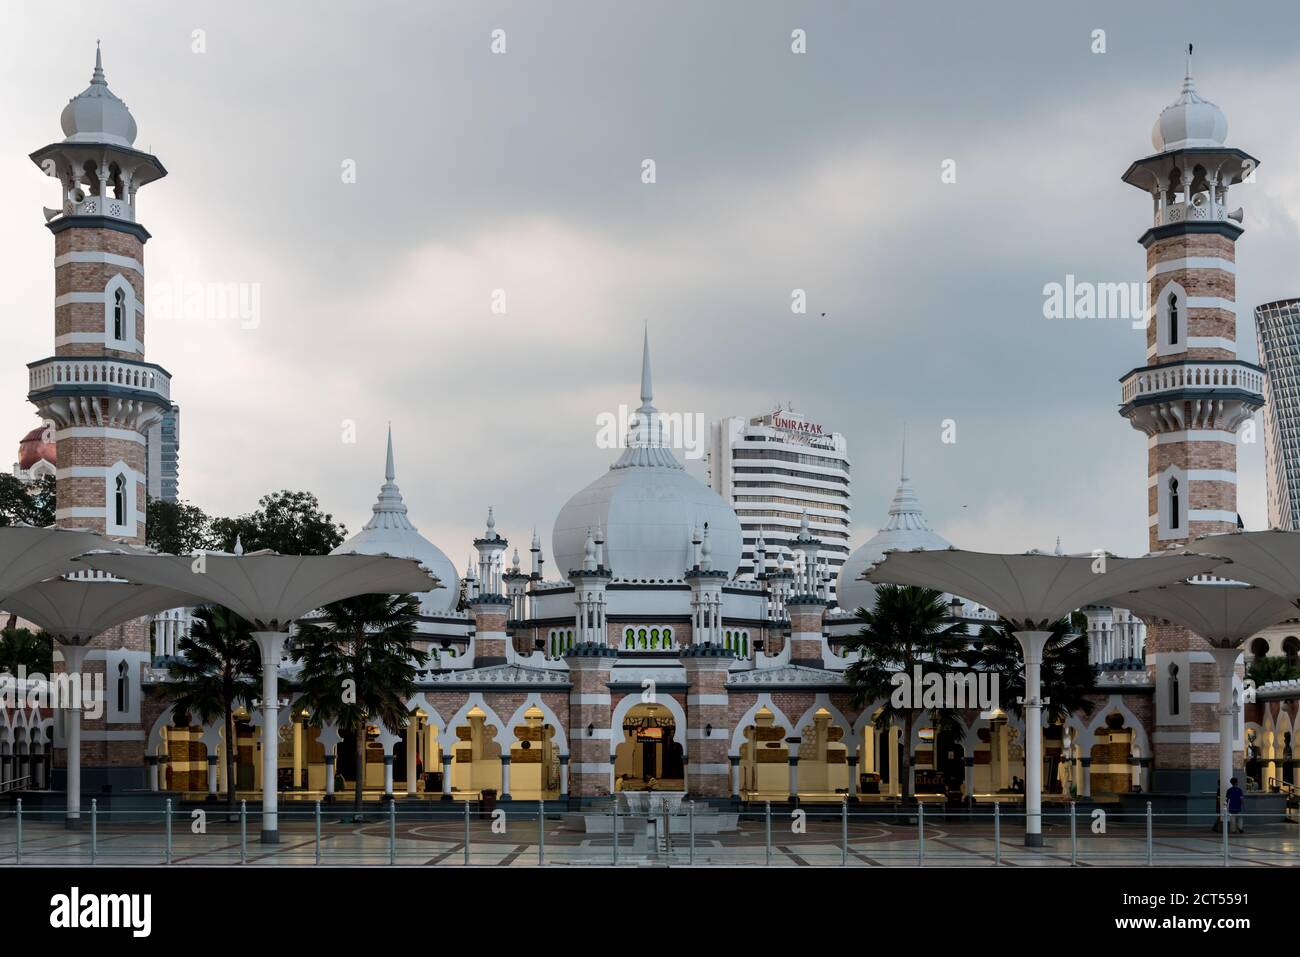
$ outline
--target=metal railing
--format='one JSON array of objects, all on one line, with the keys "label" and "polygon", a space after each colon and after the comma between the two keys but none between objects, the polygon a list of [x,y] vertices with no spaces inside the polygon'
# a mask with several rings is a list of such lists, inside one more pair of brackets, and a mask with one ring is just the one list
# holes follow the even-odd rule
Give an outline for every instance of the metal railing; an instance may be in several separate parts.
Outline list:
[{"label": "metal railing", "polygon": [[784,803],[735,806],[684,800],[679,808],[634,813],[609,801],[575,810],[557,801],[518,801],[494,807],[475,801],[396,801],[366,805],[359,815],[350,803],[286,802],[279,806],[280,843],[260,844],[261,806],[241,802],[232,813],[224,803],[178,805],[168,800],[153,808],[101,808],[94,798],[82,810],[81,828],[67,829],[63,810],[27,808],[18,798],[12,811],[0,815],[0,866],[169,864],[175,866],[288,864],[406,866],[586,865],[914,867],[964,865],[993,867],[1030,864],[1062,866],[1300,866],[1300,826],[1275,813],[1157,813],[1153,807],[1063,803],[1042,810],[1042,847],[1025,846],[1023,807],[997,804],[972,810],[932,805],[906,809],[855,804],[799,806]]}]

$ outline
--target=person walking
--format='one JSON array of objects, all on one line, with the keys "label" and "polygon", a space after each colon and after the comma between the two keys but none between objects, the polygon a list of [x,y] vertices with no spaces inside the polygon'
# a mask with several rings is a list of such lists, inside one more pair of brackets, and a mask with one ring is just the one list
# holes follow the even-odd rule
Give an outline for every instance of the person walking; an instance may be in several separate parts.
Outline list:
[{"label": "person walking", "polygon": [[1242,823],[1244,815],[1244,792],[1238,785],[1238,780],[1235,776],[1230,779],[1230,786],[1226,793],[1227,809],[1231,822],[1237,833],[1244,833],[1244,827]]}]

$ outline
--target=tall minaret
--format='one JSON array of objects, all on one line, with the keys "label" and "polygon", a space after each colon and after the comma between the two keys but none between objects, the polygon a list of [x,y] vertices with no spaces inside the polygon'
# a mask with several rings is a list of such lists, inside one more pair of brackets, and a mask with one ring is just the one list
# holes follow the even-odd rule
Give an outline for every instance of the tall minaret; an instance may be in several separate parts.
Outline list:
[{"label": "tall minaret", "polygon": [[138,188],[166,175],[158,158],[133,148],[137,127],[125,104],[108,89],[98,49],[90,85],[64,108],[61,119],[65,139],[34,152],[30,158],[61,185],[59,210],[46,212],[55,241],[54,357],[29,364],[30,400],[54,426],[59,457],[57,525],[92,529],[126,541],[145,541],[145,434],[170,406],[170,377],[165,370],[144,360],[145,337],[143,248],[150,235],[138,217]]},{"label": "tall minaret", "polygon": [[[1138,239],[1147,252],[1146,362],[1123,377],[1121,414],[1148,437],[1147,509],[1150,550],[1157,551],[1206,535],[1229,532],[1237,528],[1237,429],[1263,405],[1263,370],[1236,357],[1235,242],[1242,233],[1240,209],[1229,212],[1228,189],[1248,179],[1259,163],[1243,151],[1225,146],[1228,122],[1218,107],[1199,96],[1191,77],[1191,46],[1181,95],[1159,115],[1151,136],[1156,153],[1132,163],[1122,179],[1152,196],[1153,224]],[[1146,663],[1156,686],[1153,790],[1184,793],[1217,789],[1217,703],[1204,701],[1203,689],[1217,688],[1217,671],[1205,643],[1186,630],[1164,622],[1152,622],[1146,646]]]},{"label": "tall minaret", "polygon": [[[32,153],[30,158],[59,184],[60,202],[45,214],[55,242],[54,356],[29,364],[29,399],[53,428],[58,454],[56,525],[90,529],[133,544],[145,541],[146,487],[146,434],[170,407],[170,378],[164,368],[144,361],[145,332],[143,250],[149,235],[138,215],[138,189],[167,173],[156,157],[133,148],[137,127],[125,104],[108,89],[98,48],[89,86],[66,105],[60,119],[65,138]],[[147,620],[122,625],[92,640],[80,669],[105,673],[108,702],[103,719],[84,720],[82,784],[95,791],[101,783],[143,786],[141,676],[150,654]]]}]

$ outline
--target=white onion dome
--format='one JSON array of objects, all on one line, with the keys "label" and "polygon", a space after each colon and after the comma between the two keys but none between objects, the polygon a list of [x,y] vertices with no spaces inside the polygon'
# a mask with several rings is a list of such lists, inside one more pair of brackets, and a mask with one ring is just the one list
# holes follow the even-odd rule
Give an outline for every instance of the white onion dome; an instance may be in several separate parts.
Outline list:
[{"label": "white onion dome", "polygon": [[395,480],[392,438],[390,429],[388,440],[386,471],[386,480],[372,509],[372,518],[360,531],[335,549],[332,554],[388,555],[392,557],[415,559],[439,580],[441,587],[418,595],[422,615],[439,616],[455,609],[459,598],[459,577],[455,568],[443,552],[420,534],[407,518],[407,508]]},{"label": "white onion dome", "polygon": [[1180,96],[1160,114],[1152,130],[1153,147],[1159,152],[1198,147],[1219,148],[1225,143],[1228,129],[1226,116],[1216,105],[1203,98],[1197,93],[1191,73],[1189,52],[1188,68]]},{"label": "white onion dome", "polygon": [[125,103],[109,90],[103,71],[100,52],[97,46],[95,66],[89,86],[81,93],[71,99],[61,114],[61,124],[67,143],[88,143],[116,145],[131,148],[137,134],[137,126]]},{"label": "white onion dome", "polygon": [[842,608],[854,613],[860,607],[874,607],[876,585],[860,579],[870,566],[882,561],[887,551],[942,550],[952,546],[948,541],[932,530],[924,516],[904,465],[897,489],[891,504],[886,523],[877,534],[853,552],[839,571],[836,594],[837,603]]},{"label": "white onion dome", "polygon": [[734,575],[742,555],[740,522],[731,506],[718,494],[689,474],[665,443],[659,414],[651,402],[653,398],[647,334],[643,349],[641,405],[629,429],[627,447],[608,472],[574,495],[560,511],[553,529],[552,545],[561,575],[583,567],[588,529],[599,528],[604,532],[603,563],[617,578],[655,581],[680,579],[693,565],[692,531],[697,527],[709,526],[712,568]]}]

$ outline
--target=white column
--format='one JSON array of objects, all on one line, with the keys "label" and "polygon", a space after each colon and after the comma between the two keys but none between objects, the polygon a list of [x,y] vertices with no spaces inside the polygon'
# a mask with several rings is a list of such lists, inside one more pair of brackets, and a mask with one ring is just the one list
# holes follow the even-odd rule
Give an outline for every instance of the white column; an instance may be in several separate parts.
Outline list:
[{"label": "white column", "polygon": [[147,762],[149,770],[149,785],[151,791],[156,792],[160,791],[160,761],[158,756],[154,755],[147,756]]},{"label": "white column", "polygon": [[218,792],[217,785],[218,755],[214,754],[209,754],[207,758],[207,771],[208,795],[215,798]]},{"label": "white column", "polygon": [[1226,808],[1226,791],[1230,786],[1230,780],[1233,774],[1233,741],[1236,717],[1236,707],[1233,700],[1233,681],[1236,663],[1241,654],[1240,648],[1216,648],[1209,649],[1219,670],[1219,779],[1218,792]]},{"label": "white column", "polygon": [[394,774],[393,769],[394,757],[390,750],[389,752],[385,753],[383,758],[384,764],[384,789],[383,793],[385,798],[391,798],[393,795],[393,786]]},{"label": "white column", "polygon": [[499,796],[501,800],[506,800],[510,799],[510,779],[511,757],[507,754],[503,754],[501,758],[502,778],[502,788]]},{"label": "white column", "polygon": [[799,759],[797,755],[792,755],[788,757],[789,767],[789,799],[792,803],[797,800],[798,792],[798,774],[797,767]]},{"label": "white column", "polygon": [[1042,728],[1040,690],[1040,678],[1043,649],[1051,635],[1051,631],[1021,631],[1015,633],[1023,652],[1025,675],[1025,697],[1024,704],[1025,726],[1025,802],[1026,816],[1025,847],[1041,847],[1043,843],[1041,828],[1042,752]]},{"label": "white column", "polygon": [[262,777],[263,811],[260,840],[265,844],[278,844],[278,773],[277,747],[278,731],[277,717],[278,707],[278,668],[286,633],[279,631],[252,632],[260,651],[263,674],[262,705]]},{"label": "white column", "polygon": [[70,685],[75,689],[74,700],[64,702],[66,715],[65,735],[67,751],[66,784],[66,826],[72,828],[80,824],[81,775],[81,709],[82,705],[81,682],[84,678],[83,665],[89,649],[82,645],[67,645],[56,641],[56,647],[63,655],[66,672],[69,676],[79,676],[78,680]]},{"label": "white column", "polygon": [[405,731],[405,756],[406,792],[408,796],[416,796],[416,767],[417,750],[419,746],[418,735],[418,716],[414,713],[407,715],[407,723]]},{"label": "white column", "polygon": [[335,793],[335,762],[336,758],[331,747],[325,755],[325,794],[327,801],[333,797]]},{"label": "white column", "polygon": [[450,799],[452,794],[452,766],[453,752],[449,747],[443,751],[442,756],[443,777],[442,782],[442,792],[444,799]]},{"label": "white column", "polygon": [[567,798],[569,791],[569,755],[565,754],[560,756],[560,790],[562,798]]},{"label": "white column", "polygon": [[858,793],[859,763],[858,755],[849,755],[847,759],[848,767],[848,796],[850,800],[856,800]]}]

